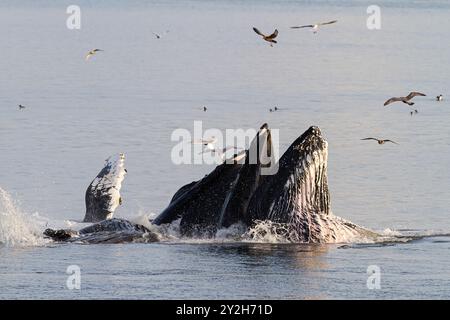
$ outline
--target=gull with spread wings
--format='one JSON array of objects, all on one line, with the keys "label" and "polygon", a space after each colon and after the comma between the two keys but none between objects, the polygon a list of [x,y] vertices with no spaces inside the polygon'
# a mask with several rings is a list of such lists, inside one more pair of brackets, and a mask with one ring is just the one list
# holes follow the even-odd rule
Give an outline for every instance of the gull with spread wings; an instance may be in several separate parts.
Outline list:
[{"label": "gull with spread wings", "polygon": [[333,24],[337,22],[337,20],[332,20],[332,21],[320,23],[307,25],[297,26],[292,26],[291,29],[311,28],[312,28],[313,33],[317,33],[320,26],[326,25]]},{"label": "gull with spread wings", "polygon": [[254,32],[261,36],[262,36],[263,40],[264,40],[270,43],[270,46],[273,46],[273,43],[278,43],[276,42],[278,41],[274,40],[277,36],[278,34],[278,30],[276,28],[275,31],[270,35],[266,35],[260,32],[257,28],[253,27]]},{"label": "gull with spread wings", "polygon": [[410,106],[414,105],[414,102],[410,102],[411,99],[417,96],[426,96],[425,94],[418,92],[411,92],[405,97],[393,97],[387,100],[384,104],[384,106],[386,106],[392,103],[401,101],[402,102],[409,105]]},{"label": "gull with spread wings", "polygon": [[105,51],[101,49],[94,49],[90,51],[89,51],[87,55],[85,57],[86,62],[88,60],[95,54],[98,52]]},{"label": "gull with spread wings", "polygon": [[370,138],[365,138],[360,140],[372,140],[377,141],[379,145],[385,144],[386,142],[390,142],[395,144],[399,144],[391,140],[387,139],[380,139],[374,138],[368,137]]},{"label": "gull with spread wings", "polygon": [[221,160],[225,160],[226,154],[227,156],[228,151],[232,150],[236,153],[238,153],[242,151],[242,149],[234,146],[228,146],[224,148],[213,148],[211,149],[209,145],[199,154],[204,154],[210,152],[213,156],[217,155]]}]

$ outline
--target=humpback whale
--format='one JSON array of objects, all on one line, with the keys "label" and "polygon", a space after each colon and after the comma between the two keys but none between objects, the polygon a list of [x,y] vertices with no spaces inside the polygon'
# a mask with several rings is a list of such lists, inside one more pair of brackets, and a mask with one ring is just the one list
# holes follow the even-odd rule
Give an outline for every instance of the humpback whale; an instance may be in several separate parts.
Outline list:
[{"label": "humpback whale", "polygon": [[118,206],[123,202],[120,193],[121,186],[127,171],[124,166],[125,154],[121,153],[113,156],[106,159],[105,166],[87,188],[85,196],[86,212],[83,222],[92,222],[95,223],[78,231],[67,229],[54,230],[49,228],[44,231],[45,236],[56,241],[91,243],[101,243],[142,242],[151,242],[158,241],[157,235],[144,226],[124,219],[113,218],[114,213]]},{"label": "humpback whale", "polygon": [[217,230],[222,227],[227,227],[235,223],[246,220],[247,206],[251,196],[261,181],[261,169],[271,164],[272,151],[271,136],[267,124],[263,124],[253,141],[248,150],[238,153],[217,167],[209,174],[201,180],[192,182],[182,187],[176,192],[167,208],[152,222],[157,225],[165,224],[181,218],[180,225],[181,232],[186,235],[205,234],[214,235]]},{"label": "humpback whale", "polygon": [[[180,231],[182,235],[190,237],[214,237],[219,229],[239,224],[251,231],[262,221],[271,223],[271,226],[282,233],[288,241],[303,243],[335,243],[352,241],[356,238],[376,238],[376,233],[333,215],[331,210],[327,171],[328,145],[319,128],[313,125],[293,142],[278,161],[275,160],[271,132],[267,124],[263,124],[247,150],[241,152],[226,160],[202,179],[186,184],[175,193],[168,205],[151,223],[156,226],[168,224],[180,219]],[[77,241],[89,243],[146,242],[159,241],[159,236],[146,227],[123,219],[112,218],[115,210],[121,202],[119,193],[126,171],[124,167],[124,154],[108,158],[105,166],[88,188],[86,194],[86,212],[85,221],[95,223],[79,231],[46,229],[44,235],[57,241]]]},{"label": "humpback whale", "polygon": [[[328,144],[323,138],[319,127],[313,126],[295,140],[274,167],[274,162],[270,130],[266,124],[263,125],[244,156],[244,161],[240,163],[236,161],[237,156],[228,163],[223,163],[202,179],[183,186],[174,196],[168,206],[152,223],[159,225],[169,223],[180,218],[180,230],[184,235],[191,236],[199,234],[213,236],[218,229],[240,222],[250,228],[260,221],[269,221],[287,232],[289,240],[294,242],[321,243],[344,242],[348,239],[360,236],[375,237],[375,233],[332,214],[330,207],[330,196],[328,186],[327,170]],[[273,167],[277,169],[272,174],[262,174],[263,167]],[[251,161],[252,154],[257,156],[257,161]],[[261,162],[263,156],[267,160]]]}]

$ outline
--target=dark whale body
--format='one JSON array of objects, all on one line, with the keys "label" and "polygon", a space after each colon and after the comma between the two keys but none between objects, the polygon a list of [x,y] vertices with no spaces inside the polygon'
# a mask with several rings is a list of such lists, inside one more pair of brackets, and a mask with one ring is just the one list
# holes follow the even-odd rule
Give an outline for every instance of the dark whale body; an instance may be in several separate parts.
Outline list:
[{"label": "dark whale body", "polygon": [[[169,206],[152,222],[157,225],[169,223],[180,218],[180,230],[185,235],[195,235],[196,233],[214,235],[218,228],[227,227],[242,220],[246,220],[247,207],[251,196],[261,181],[260,168],[270,166],[271,156],[271,139],[267,124],[264,124],[252,142],[249,149],[242,153],[236,155],[215,168],[212,172],[200,180],[189,183],[178,190],[172,199]],[[266,160],[264,164],[260,161],[264,154]],[[251,157],[255,154],[262,156]],[[253,157],[255,161],[251,162]]]}]

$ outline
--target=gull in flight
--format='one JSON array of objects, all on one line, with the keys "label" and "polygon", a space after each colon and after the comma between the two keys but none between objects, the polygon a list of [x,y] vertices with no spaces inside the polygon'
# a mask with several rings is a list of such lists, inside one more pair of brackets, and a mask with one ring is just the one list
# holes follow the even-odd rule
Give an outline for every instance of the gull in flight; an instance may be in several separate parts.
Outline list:
[{"label": "gull in flight", "polygon": [[200,139],[191,141],[192,144],[201,144],[204,146],[204,150],[199,154],[203,154],[211,151],[212,155],[217,154],[223,161],[226,154],[229,150],[241,151],[243,149],[232,146],[228,146],[224,148],[216,148],[215,145],[217,141],[216,137],[212,136],[211,138],[207,139]]},{"label": "gull in flight", "polygon": [[90,51],[89,51],[85,58],[86,62],[88,60],[94,55],[98,52],[105,51],[101,49],[94,49]]},{"label": "gull in flight", "polygon": [[192,140],[191,143],[194,144],[201,144],[205,147],[210,150],[214,150],[215,148],[215,146],[214,146],[217,141],[217,138],[213,136],[211,138],[207,139],[202,139]]},{"label": "gull in flight", "polygon": [[410,111],[410,115],[413,116],[413,115],[418,113],[418,110],[417,109],[413,111]]},{"label": "gull in flight", "polygon": [[317,33],[320,26],[326,25],[333,24],[337,22],[337,20],[333,20],[333,21],[326,22],[314,24],[298,26],[292,26],[291,29],[311,28],[312,28],[313,33]]},{"label": "gull in flight", "polygon": [[264,40],[270,43],[270,46],[273,47],[273,43],[278,43],[276,42],[278,41],[274,40],[277,36],[278,34],[278,30],[276,28],[275,31],[270,35],[265,35],[258,30],[257,28],[253,27],[254,32],[261,36],[262,36],[263,40]]},{"label": "gull in flight", "polygon": [[211,152],[213,155],[216,154],[222,159],[220,160],[225,160],[226,153],[230,150],[235,150],[233,151],[239,152],[243,150],[234,146],[228,146],[224,148],[221,149],[213,148],[211,150],[210,145],[206,145],[208,146],[199,154],[205,154],[203,153]]},{"label": "gull in flight", "polygon": [[385,144],[386,142],[390,142],[395,144],[399,144],[391,140],[387,139],[380,139],[374,138],[368,137],[370,138],[365,138],[360,140],[372,140],[377,141],[379,145]]},{"label": "gull in flight", "polygon": [[416,96],[426,96],[425,94],[418,92],[411,92],[405,97],[393,97],[387,100],[384,104],[384,106],[386,106],[392,103],[401,101],[402,102],[409,105],[410,106],[414,105],[414,102],[410,102],[410,100]]},{"label": "gull in flight", "polygon": [[443,96],[441,93],[440,95],[436,97],[436,101],[443,101]]}]

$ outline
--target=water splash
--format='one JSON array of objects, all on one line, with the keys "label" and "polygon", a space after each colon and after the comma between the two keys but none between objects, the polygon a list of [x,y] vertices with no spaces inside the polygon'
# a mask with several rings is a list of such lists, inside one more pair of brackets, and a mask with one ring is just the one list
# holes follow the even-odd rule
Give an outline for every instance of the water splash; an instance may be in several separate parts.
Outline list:
[{"label": "water splash", "polygon": [[25,214],[20,210],[18,205],[14,202],[12,198],[5,190],[0,187],[0,245],[13,246],[36,246],[45,244],[46,242],[42,235],[42,226],[38,227],[36,222],[33,222],[31,216]]}]

